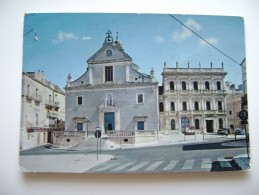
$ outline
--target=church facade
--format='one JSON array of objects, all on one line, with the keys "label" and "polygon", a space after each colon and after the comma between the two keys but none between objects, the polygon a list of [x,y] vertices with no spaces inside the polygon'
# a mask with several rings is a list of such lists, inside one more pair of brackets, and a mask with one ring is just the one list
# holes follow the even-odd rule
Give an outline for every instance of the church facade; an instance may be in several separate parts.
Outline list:
[{"label": "church facade", "polygon": [[160,121],[160,130],[168,132],[177,133],[187,131],[206,132],[210,133],[215,132],[219,129],[228,127],[227,116],[227,107],[226,100],[227,92],[225,88],[224,79],[227,73],[224,70],[223,63],[221,68],[213,68],[211,63],[211,68],[190,68],[188,62],[188,68],[179,68],[177,62],[175,68],[166,67],[166,62],[162,73],[163,79],[163,86],[161,86],[159,91],[160,97],[159,101]]},{"label": "church facade", "polygon": [[67,79],[67,84],[65,88],[66,96],[66,108],[65,131],[85,131],[87,136],[93,134],[98,126],[104,135],[109,131],[130,131],[155,130],[159,130],[158,89],[158,83],[155,79],[153,70],[148,74],[141,73],[138,65],[134,64],[131,57],[125,52],[117,35],[114,41],[112,33],[109,29],[106,34],[104,42],[101,48],[91,57],[87,61],[88,66],[86,72],[80,77],[73,81],[70,74]]}]

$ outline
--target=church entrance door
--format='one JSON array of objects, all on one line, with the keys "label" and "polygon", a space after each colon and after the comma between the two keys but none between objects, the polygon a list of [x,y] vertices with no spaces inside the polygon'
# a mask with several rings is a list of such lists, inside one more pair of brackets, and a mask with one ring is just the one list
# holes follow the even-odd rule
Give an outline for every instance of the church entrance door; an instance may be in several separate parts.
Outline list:
[{"label": "church entrance door", "polygon": [[114,130],[115,130],[115,124],[114,126],[115,122],[115,116],[114,112],[105,112],[104,115],[104,123],[105,133],[107,133],[107,131]]}]

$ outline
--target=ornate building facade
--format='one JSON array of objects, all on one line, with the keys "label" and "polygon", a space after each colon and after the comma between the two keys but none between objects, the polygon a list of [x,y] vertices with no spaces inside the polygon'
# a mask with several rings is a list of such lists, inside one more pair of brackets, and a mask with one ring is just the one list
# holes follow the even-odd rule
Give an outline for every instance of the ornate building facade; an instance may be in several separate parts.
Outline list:
[{"label": "ornate building facade", "polygon": [[166,62],[162,73],[163,79],[163,85],[160,89],[159,103],[160,119],[160,130],[163,130],[167,132],[182,132],[190,130],[195,130],[203,132],[215,132],[220,128],[227,127],[226,102],[226,97],[227,95],[224,84],[224,79],[227,73],[224,71],[223,64],[221,68],[212,68],[212,63],[210,68],[190,68],[188,63],[188,68],[178,68],[178,63],[176,63],[176,68],[166,68]]},{"label": "ornate building facade", "polygon": [[63,91],[57,86],[50,82],[46,80],[42,71],[36,72],[23,72],[22,77],[22,83],[21,106],[20,135],[20,148],[21,150],[30,148],[38,146],[42,144],[51,143],[52,141],[52,134],[54,130],[64,130],[65,110],[65,95]]},{"label": "ornate building facade", "polygon": [[103,45],[94,55],[87,60],[88,65],[87,70],[83,75],[74,81],[69,74],[65,90],[66,92],[66,118],[65,123],[66,131],[85,131],[87,136],[94,133],[97,127],[101,128],[102,134],[107,134],[108,131],[113,131],[126,130],[130,131],[141,130],[157,130],[159,126],[158,103],[158,83],[155,79],[153,69],[149,75],[139,72],[139,67],[132,62],[132,58],[125,52],[118,37],[114,41],[110,29],[106,34]]}]

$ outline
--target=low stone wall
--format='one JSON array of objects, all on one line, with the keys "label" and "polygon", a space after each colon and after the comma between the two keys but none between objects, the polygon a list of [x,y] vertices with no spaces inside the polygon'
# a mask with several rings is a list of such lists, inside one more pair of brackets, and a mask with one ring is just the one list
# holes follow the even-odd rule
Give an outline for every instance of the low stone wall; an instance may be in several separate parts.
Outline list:
[{"label": "low stone wall", "polygon": [[122,145],[127,144],[135,144],[135,137],[122,136],[118,136],[116,137],[108,137],[108,140],[113,142],[117,144],[121,144],[119,145],[124,144]]},{"label": "low stone wall", "polygon": [[126,131],[120,130],[122,131],[109,131],[107,134],[108,141],[109,140],[120,145],[123,144],[132,144],[147,143],[151,143],[156,141],[157,139],[157,131],[152,130],[130,131]]},{"label": "low stone wall", "polygon": [[53,135],[53,145],[55,145],[61,147],[71,147],[81,143],[85,138],[85,132],[84,132],[66,131],[64,132],[54,132]]}]

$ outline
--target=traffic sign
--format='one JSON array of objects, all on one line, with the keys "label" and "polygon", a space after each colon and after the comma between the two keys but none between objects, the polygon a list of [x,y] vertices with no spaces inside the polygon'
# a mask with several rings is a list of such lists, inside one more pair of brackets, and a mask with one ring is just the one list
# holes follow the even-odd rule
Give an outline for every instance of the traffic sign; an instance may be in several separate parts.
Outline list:
[{"label": "traffic sign", "polygon": [[94,133],[96,138],[100,138],[101,136],[101,131],[100,130],[96,130],[95,133]]},{"label": "traffic sign", "polygon": [[243,110],[239,112],[239,118],[244,121],[245,120],[249,119],[248,118],[248,112],[245,110]]}]

